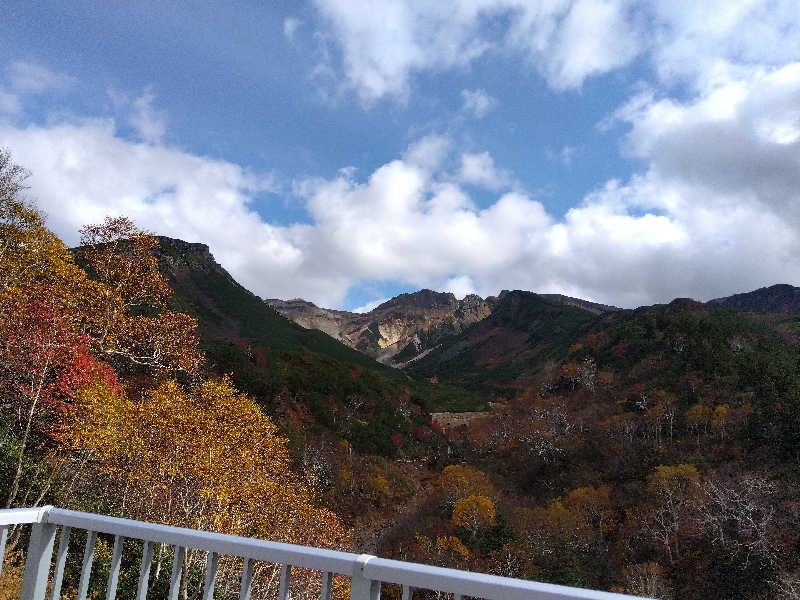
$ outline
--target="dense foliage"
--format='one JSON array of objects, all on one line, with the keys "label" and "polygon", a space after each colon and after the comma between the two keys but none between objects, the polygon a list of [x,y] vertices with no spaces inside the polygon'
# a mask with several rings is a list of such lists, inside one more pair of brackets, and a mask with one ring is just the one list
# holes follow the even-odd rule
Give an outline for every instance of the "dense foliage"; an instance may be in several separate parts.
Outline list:
[{"label": "dense foliage", "polygon": [[[463,517],[454,510],[450,466],[444,469],[439,489],[431,493],[408,528],[387,540],[386,551],[413,558],[592,588],[621,590],[658,598],[796,598],[798,567],[800,472],[798,452],[800,374],[795,315],[772,319],[715,308],[682,299],[670,304],[596,317],[582,334],[572,337],[559,362],[540,362],[538,379],[521,374],[517,393],[465,427],[450,432],[453,455],[483,474],[472,475],[474,491],[488,478],[499,492],[495,525],[484,519],[483,534],[463,526]],[[439,547],[454,534],[470,553],[442,552]]]},{"label": "dense foliage", "polygon": [[[317,487],[293,470],[287,441],[253,399],[204,369],[193,317],[168,309],[171,289],[159,271],[153,251],[158,240],[121,217],[82,229],[83,245],[77,255],[81,269],[66,246],[47,230],[39,213],[21,197],[26,172],[13,165],[7,152],[0,152],[0,345],[0,396],[3,460],[0,464],[0,483],[6,507],[50,503],[161,522],[319,546],[347,548],[351,534],[335,514],[321,507]],[[24,527],[12,530],[7,550],[10,567],[4,571],[0,591],[13,595],[18,587],[17,553]],[[188,598],[193,573],[201,572],[206,553],[188,551],[184,557],[183,597]],[[261,565],[256,574],[254,593],[265,598],[275,592],[275,566]],[[220,566],[219,585],[223,592],[238,582],[237,562],[226,558]],[[314,583],[300,573],[295,584],[303,594],[313,594]],[[161,547],[153,579],[158,584],[162,564],[173,558]],[[70,564],[66,577],[67,589],[74,584],[78,565]],[[130,563],[122,578],[127,581],[137,566]],[[98,551],[101,568],[104,554],[102,542]],[[123,586],[128,598],[135,591]]]}]

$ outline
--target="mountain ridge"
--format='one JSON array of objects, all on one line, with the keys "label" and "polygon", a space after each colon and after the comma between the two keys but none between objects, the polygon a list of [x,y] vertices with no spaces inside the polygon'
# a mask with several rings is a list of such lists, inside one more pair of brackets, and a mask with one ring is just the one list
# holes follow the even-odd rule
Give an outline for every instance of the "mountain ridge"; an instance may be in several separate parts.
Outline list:
[{"label": "mountain ridge", "polygon": [[[401,294],[388,300],[366,313],[359,313],[323,308],[301,298],[288,300],[266,299],[266,303],[289,319],[307,329],[317,329],[389,366],[402,367],[430,352],[439,340],[447,336],[456,335],[489,316],[509,290],[502,290],[498,296],[481,297],[470,293],[459,301],[452,292],[438,292],[428,289],[422,289],[415,292]],[[551,303],[578,308],[596,314],[622,310],[616,307],[558,294],[539,294]]]},{"label": "mountain ridge", "polygon": [[773,312],[800,312],[800,287],[796,287],[789,284],[776,284],[747,292],[734,294],[730,296],[711,299],[707,304],[735,310],[743,310]]},{"label": "mountain ridge", "polygon": [[379,369],[384,368],[369,357],[342,344],[320,331],[301,327],[267,305],[257,296],[242,286],[217,262],[206,244],[190,242],[158,235],[159,246],[156,251],[159,269],[167,279],[173,293],[170,303],[171,307],[198,319],[199,332],[204,342],[231,342],[246,340],[269,347],[290,350],[306,349],[362,366]]}]

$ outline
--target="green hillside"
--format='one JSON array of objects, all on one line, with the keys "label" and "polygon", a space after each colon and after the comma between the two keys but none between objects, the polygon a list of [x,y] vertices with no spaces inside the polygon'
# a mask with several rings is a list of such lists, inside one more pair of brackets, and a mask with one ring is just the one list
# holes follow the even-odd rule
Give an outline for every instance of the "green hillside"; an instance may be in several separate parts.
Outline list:
[{"label": "green hillside", "polygon": [[[198,321],[202,341],[211,371],[230,375],[238,388],[251,394],[270,413],[281,419],[284,427],[294,426],[281,417],[299,406],[313,418],[306,424],[319,434],[323,430],[345,439],[362,452],[389,455],[397,454],[399,446],[391,441],[392,434],[408,437],[411,431],[430,424],[429,412],[445,410],[482,410],[487,404],[477,394],[449,385],[437,385],[411,379],[404,373],[383,365],[317,330],[306,329],[285,318],[235,281],[214,259],[207,246],[161,237],[158,255],[160,269],[166,276],[174,294],[170,301],[173,308],[194,316]],[[404,452],[419,452],[423,450],[413,445],[404,446]]]},{"label": "green hillside", "polygon": [[306,350],[326,355],[337,360],[387,372],[392,371],[363,354],[344,345],[318,330],[305,329],[284,317],[234,280],[228,272],[219,265],[204,244],[192,244],[166,237],[159,237],[159,269],[165,274],[174,293],[171,302],[172,308],[191,315],[198,320],[202,339],[206,342],[249,340],[255,344],[270,348],[292,351]]},{"label": "green hillside", "polygon": [[437,377],[439,381],[457,383],[473,389],[493,390],[499,393],[516,386],[519,379],[534,377],[550,362],[562,360],[571,344],[601,320],[614,318],[615,312],[603,317],[584,309],[555,302],[530,292],[513,291],[504,293],[491,315],[459,334],[443,338],[435,349],[424,357],[411,363],[405,370],[411,375],[424,378]]}]

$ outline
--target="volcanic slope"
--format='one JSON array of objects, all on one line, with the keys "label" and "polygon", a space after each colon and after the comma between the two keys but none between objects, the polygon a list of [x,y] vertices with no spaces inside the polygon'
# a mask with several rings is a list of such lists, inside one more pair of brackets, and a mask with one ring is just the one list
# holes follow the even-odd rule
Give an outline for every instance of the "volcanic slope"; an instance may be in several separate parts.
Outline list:
[{"label": "volcanic slope", "polygon": [[492,390],[505,394],[527,377],[534,377],[551,363],[561,360],[573,343],[605,320],[612,320],[625,311],[619,311],[597,314],[592,311],[566,304],[527,291],[509,291],[502,293],[491,315],[459,334],[442,339],[437,347],[421,358],[409,364],[405,370],[414,376],[435,379],[442,382],[458,383],[473,389]]},{"label": "volcanic slope", "polygon": [[366,367],[380,369],[384,367],[367,356],[348,347],[317,330],[303,328],[280,314],[234,280],[230,274],[216,262],[207,245],[159,236],[160,244],[157,253],[160,271],[166,276],[174,294],[171,300],[172,308],[188,314],[198,319],[201,338],[205,342],[246,340],[265,347],[296,351],[304,349],[329,356],[338,360]]},{"label": "volcanic slope", "polygon": [[[489,316],[500,301],[498,297],[490,296],[486,298],[471,294],[459,301],[453,294],[423,289],[416,292],[401,294],[383,303],[365,314],[322,308],[300,298],[289,300],[269,299],[265,301],[283,315],[304,327],[323,331],[343,343],[368,355],[385,364],[401,368],[431,351],[443,338],[455,336]],[[557,294],[546,294],[541,296],[556,304],[582,308],[596,314],[619,310],[615,307]]]}]

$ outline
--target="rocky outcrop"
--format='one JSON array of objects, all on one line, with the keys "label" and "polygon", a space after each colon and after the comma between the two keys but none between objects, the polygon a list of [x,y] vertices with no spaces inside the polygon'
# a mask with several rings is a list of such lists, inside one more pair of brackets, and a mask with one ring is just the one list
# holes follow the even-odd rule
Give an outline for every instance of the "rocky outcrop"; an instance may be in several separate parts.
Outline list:
[{"label": "rocky outcrop", "polygon": [[318,329],[340,341],[348,343],[353,329],[350,325],[359,321],[360,314],[321,308],[310,302],[298,298],[290,300],[268,299],[267,303],[288,318],[307,329]]},{"label": "rocky outcrop", "polygon": [[451,293],[443,293],[425,289],[414,293],[402,294],[389,300],[367,313],[357,313],[321,308],[310,302],[300,299],[287,300],[267,299],[267,303],[283,315],[306,328],[320,330],[350,346],[367,354],[386,364],[399,367],[430,348],[443,336],[455,334],[489,315],[497,299],[492,297],[484,299],[476,295],[469,295],[460,301]]},{"label": "rocky outcrop", "polygon": [[[321,308],[310,302],[300,299],[287,300],[267,299],[267,303],[288,318],[305,328],[320,330],[349,346],[362,352],[385,364],[401,368],[423,357],[445,340],[456,336],[469,327],[489,317],[494,309],[509,292],[504,290],[498,297],[484,298],[472,293],[459,301],[453,294],[424,289],[413,293],[401,294],[383,303],[368,313],[357,313]],[[620,309],[567,296],[550,294],[541,296],[552,304],[579,307],[596,314]]]}]

